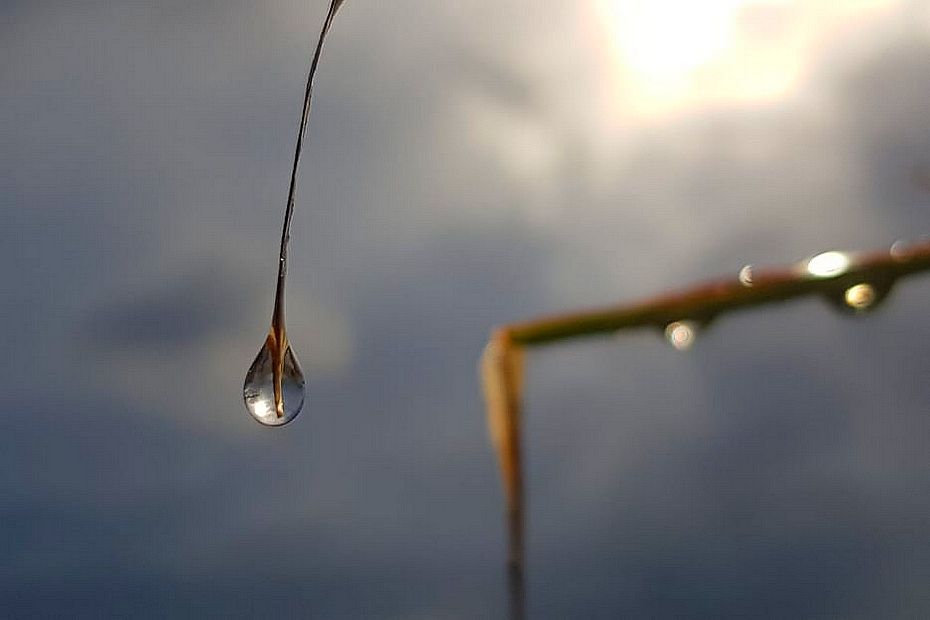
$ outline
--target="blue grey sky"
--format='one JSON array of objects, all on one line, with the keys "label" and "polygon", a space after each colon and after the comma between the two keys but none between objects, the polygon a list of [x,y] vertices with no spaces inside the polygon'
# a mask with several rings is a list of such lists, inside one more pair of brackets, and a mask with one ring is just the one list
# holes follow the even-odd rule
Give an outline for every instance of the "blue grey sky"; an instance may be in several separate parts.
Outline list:
[{"label": "blue grey sky", "polygon": [[[738,270],[744,263],[783,265],[823,250],[880,248],[930,231],[930,12],[922,2],[733,0],[706,3],[530,0],[450,2],[347,0],[336,19],[320,68],[292,235],[287,311],[290,338],[308,377],[308,402],[297,420],[283,429],[261,428],[242,405],[242,379],[267,331],[287,181],[309,54],[326,9],[325,1],[6,1],[0,4],[0,243],[4,410],[0,456],[0,608],[7,617],[130,617],[499,618],[506,613],[502,501],[474,365],[493,325],[550,312],[625,301]],[[531,618],[702,617],[920,617],[930,615],[930,426],[929,279],[901,282],[881,310],[863,318],[845,318],[815,298],[720,320],[684,355],[650,332],[568,344],[531,352],[525,418],[528,489],[528,598]]]}]

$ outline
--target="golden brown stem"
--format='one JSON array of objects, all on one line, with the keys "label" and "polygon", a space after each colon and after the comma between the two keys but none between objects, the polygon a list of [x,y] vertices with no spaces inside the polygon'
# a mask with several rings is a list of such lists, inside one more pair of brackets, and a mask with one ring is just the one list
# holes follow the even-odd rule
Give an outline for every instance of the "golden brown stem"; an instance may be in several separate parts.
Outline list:
[{"label": "golden brown stem", "polygon": [[484,352],[481,362],[481,373],[487,407],[487,421],[490,435],[498,456],[498,461],[507,504],[508,541],[509,545],[507,567],[510,603],[510,617],[514,620],[520,620],[524,617],[523,530],[523,496],[521,462],[520,401],[521,403],[523,353],[521,348],[513,343],[510,333],[505,328],[494,332]]},{"label": "golden brown stem", "polygon": [[684,319],[705,320],[733,311],[813,294],[827,294],[841,292],[851,286],[862,282],[888,284],[910,274],[930,269],[930,240],[909,246],[862,254],[846,253],[850,263],[842,273],[829,277],[814,277],[807,270],[807,261],[785,268],[754,271],[751,286],[744,285],[736,275],[696,286],[682,291],[676,291],[631,304],[546,317],[504,326],[515,343],[535,346],[572,338],[615,332],[619,330],[647,326],[663,327],[673,321]]}]

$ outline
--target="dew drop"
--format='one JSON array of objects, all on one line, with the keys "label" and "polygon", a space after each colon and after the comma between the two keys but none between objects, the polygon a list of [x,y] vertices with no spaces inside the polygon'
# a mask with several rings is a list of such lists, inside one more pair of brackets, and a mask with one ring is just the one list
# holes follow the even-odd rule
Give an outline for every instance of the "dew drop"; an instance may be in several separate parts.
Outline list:
[{"label": "dew drop", "polygon": [[268,426],[281,426],[293,420],[300,412],[304,402],[305,392],[305,380],[298,361],[284,337],[285,348],[281,357],[280,388],[275,390],[275,364],[276,340],[271,333],[246,374],[243,390],[243,395],[246,407],[252,417],[261,424]]},{"label": "dew drop", "polygon": [[843,295],[844,303],[852,310],[858,312],[868,311],[878,300],[878,294],[875,288],[871,284],[865,283],[860,283],[847,288]]},{"label": "dew drop", "polygon": [[752,265],[746,265],[739,271],[738,278],[739,282],[745,287],[749,287],[753,286],[753,269]]},{"label": "dew drop", "polygon": [[915,241],[908,241],[901,239],[894,242],[890,248],[889,253],[892,259],[899,262],[907,262],[915,258],[922,248],[930,239],[927,235],[922,235]]},{"label": "dew drop", "polygon": [[889,251],[890,256],[895,260],[900,261],[906,260],[908,256],[908,243],[903,240],[897,240],[892,245]]},{"label": "dew drop", "polygon": [[665,329],[665,336],[668,342],[676,349],[680,351],[684,351],[690,349],[696,338],[696,327],[694,323],[690,321],[676,321],[667,325]]},{"label": "dew drop", "polygon": [[891,288],[891,283],[862,282],[851,286],[840,292],[834,293],[828,296],[833,306],[847,314],[858,315],[874,310],[887,296]]}]

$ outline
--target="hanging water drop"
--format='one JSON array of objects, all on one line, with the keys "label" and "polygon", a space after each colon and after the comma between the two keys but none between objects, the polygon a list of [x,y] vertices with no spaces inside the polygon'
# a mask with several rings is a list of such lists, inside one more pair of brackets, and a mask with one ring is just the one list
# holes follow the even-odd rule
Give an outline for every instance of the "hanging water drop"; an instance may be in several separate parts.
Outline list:
[{"label": "hanging water drop", "polygon": [[844,296],[845,303],[851,308],[858,311],[866,310],[872,306],[876,300],[877,294],[874,288],[869,284],[865,283],[861,283],[852,286],[845,291]]},{"label": "hanging water drop", "polygon": [[667,325],[665,329],[665,336],[668,342],[676,349],[680,351],[689,350],[694,343],[697,329],[695,324],[690,321],[676,321]]},{"label": "hanging water drop", "polygon": [[864,282],[855,284],[845,289],[828,294],[827,298],[834,307],[846,314],[859,315],[872,311],[882,303],[889,293],[892,286],[891,282],[878,281],[874,282]]},{"label": "hanging water drop", "polygon": [[749,287],[753,286],[753,269],[752,265],[746,265],[739,271],[738,278],[739,282],[745,287]]},{"label": "hanging water drop", "polygon": [[253,418],[260,423],[267,426],[281,426],[293,420],[300,413],[305,397],[305,380],[298,361],[287,341],[286,336],[282,339],[284,347],[282,352],[278,346],[278,340],[271,332],[246,375],[243,390],[243,395],[246,407]]},{"label": "hanging water drop", "polygon": [[287,270],[287,257],[291,222],[295,203],[299,164],[311,106],[313,82],[326,36],[335,15],[343,0],[331,0],[330,7],[318,39],[309,70],[290,181],[281,238],[277,278],[271,327],[265,342],[246,374],[243,390],[245,405],[251,416],[261,424],[269,426],[281,426],[293,420],[300,412],[304,402],[304,376],[287,338],[284,320],[284,293]]}]

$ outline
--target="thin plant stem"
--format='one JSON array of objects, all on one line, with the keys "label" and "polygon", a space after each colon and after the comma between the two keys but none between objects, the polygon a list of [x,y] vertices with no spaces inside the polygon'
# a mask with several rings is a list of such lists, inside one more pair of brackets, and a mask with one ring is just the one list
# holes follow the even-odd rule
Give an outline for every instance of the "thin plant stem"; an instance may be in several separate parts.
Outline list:
[{"label": "thin plant stem", "polygon": [[863,254],[846,253],[848,265],[842,272],[830,277],[819,277],[809,274],[806,260],[792,267],[753,272],[751,285],[741,282],[736,275],[631,304],[551,316],[503,326],[516,345],[537,346],[575,338],[614,332],[618,330],[649,326],[664,327],[671,322],[684,319],[709,320],[725,313],[813,294],[835,294],[861,282],[888,284],[910,274],[930,269],[930,242],[923,242],[909,247]]},{"label": "thin plant stem", "polygon": [[278,270],[271,327],[266,342],[272,357],[272,367],[274,398],[276,413],[279,418],[284,416],[283,392],[282,387],[285,359],[289,347],[284,318],[284,299],[291,223],[295,206],[300,160],[306,135],[311,106],[313,83],[326,37],[336,13],[344,0],[332,0],[318,39],[312,59],[307,79],[289,186],[280,244]]},{"label": "thin plant stem", "polygon": [[278,272],[273,315],[273,325],[280,325],[283,330],[284,296],[285,280],[287,272],[288,248],[291,224],[295,205],[300,160],[302,152],[311,108],[313,83],[326,37],[336,13],[344,0],[332,0],[318,39],[312,59],[307,79],[301,117],[298,132],[285,212],[280,244]]}]

